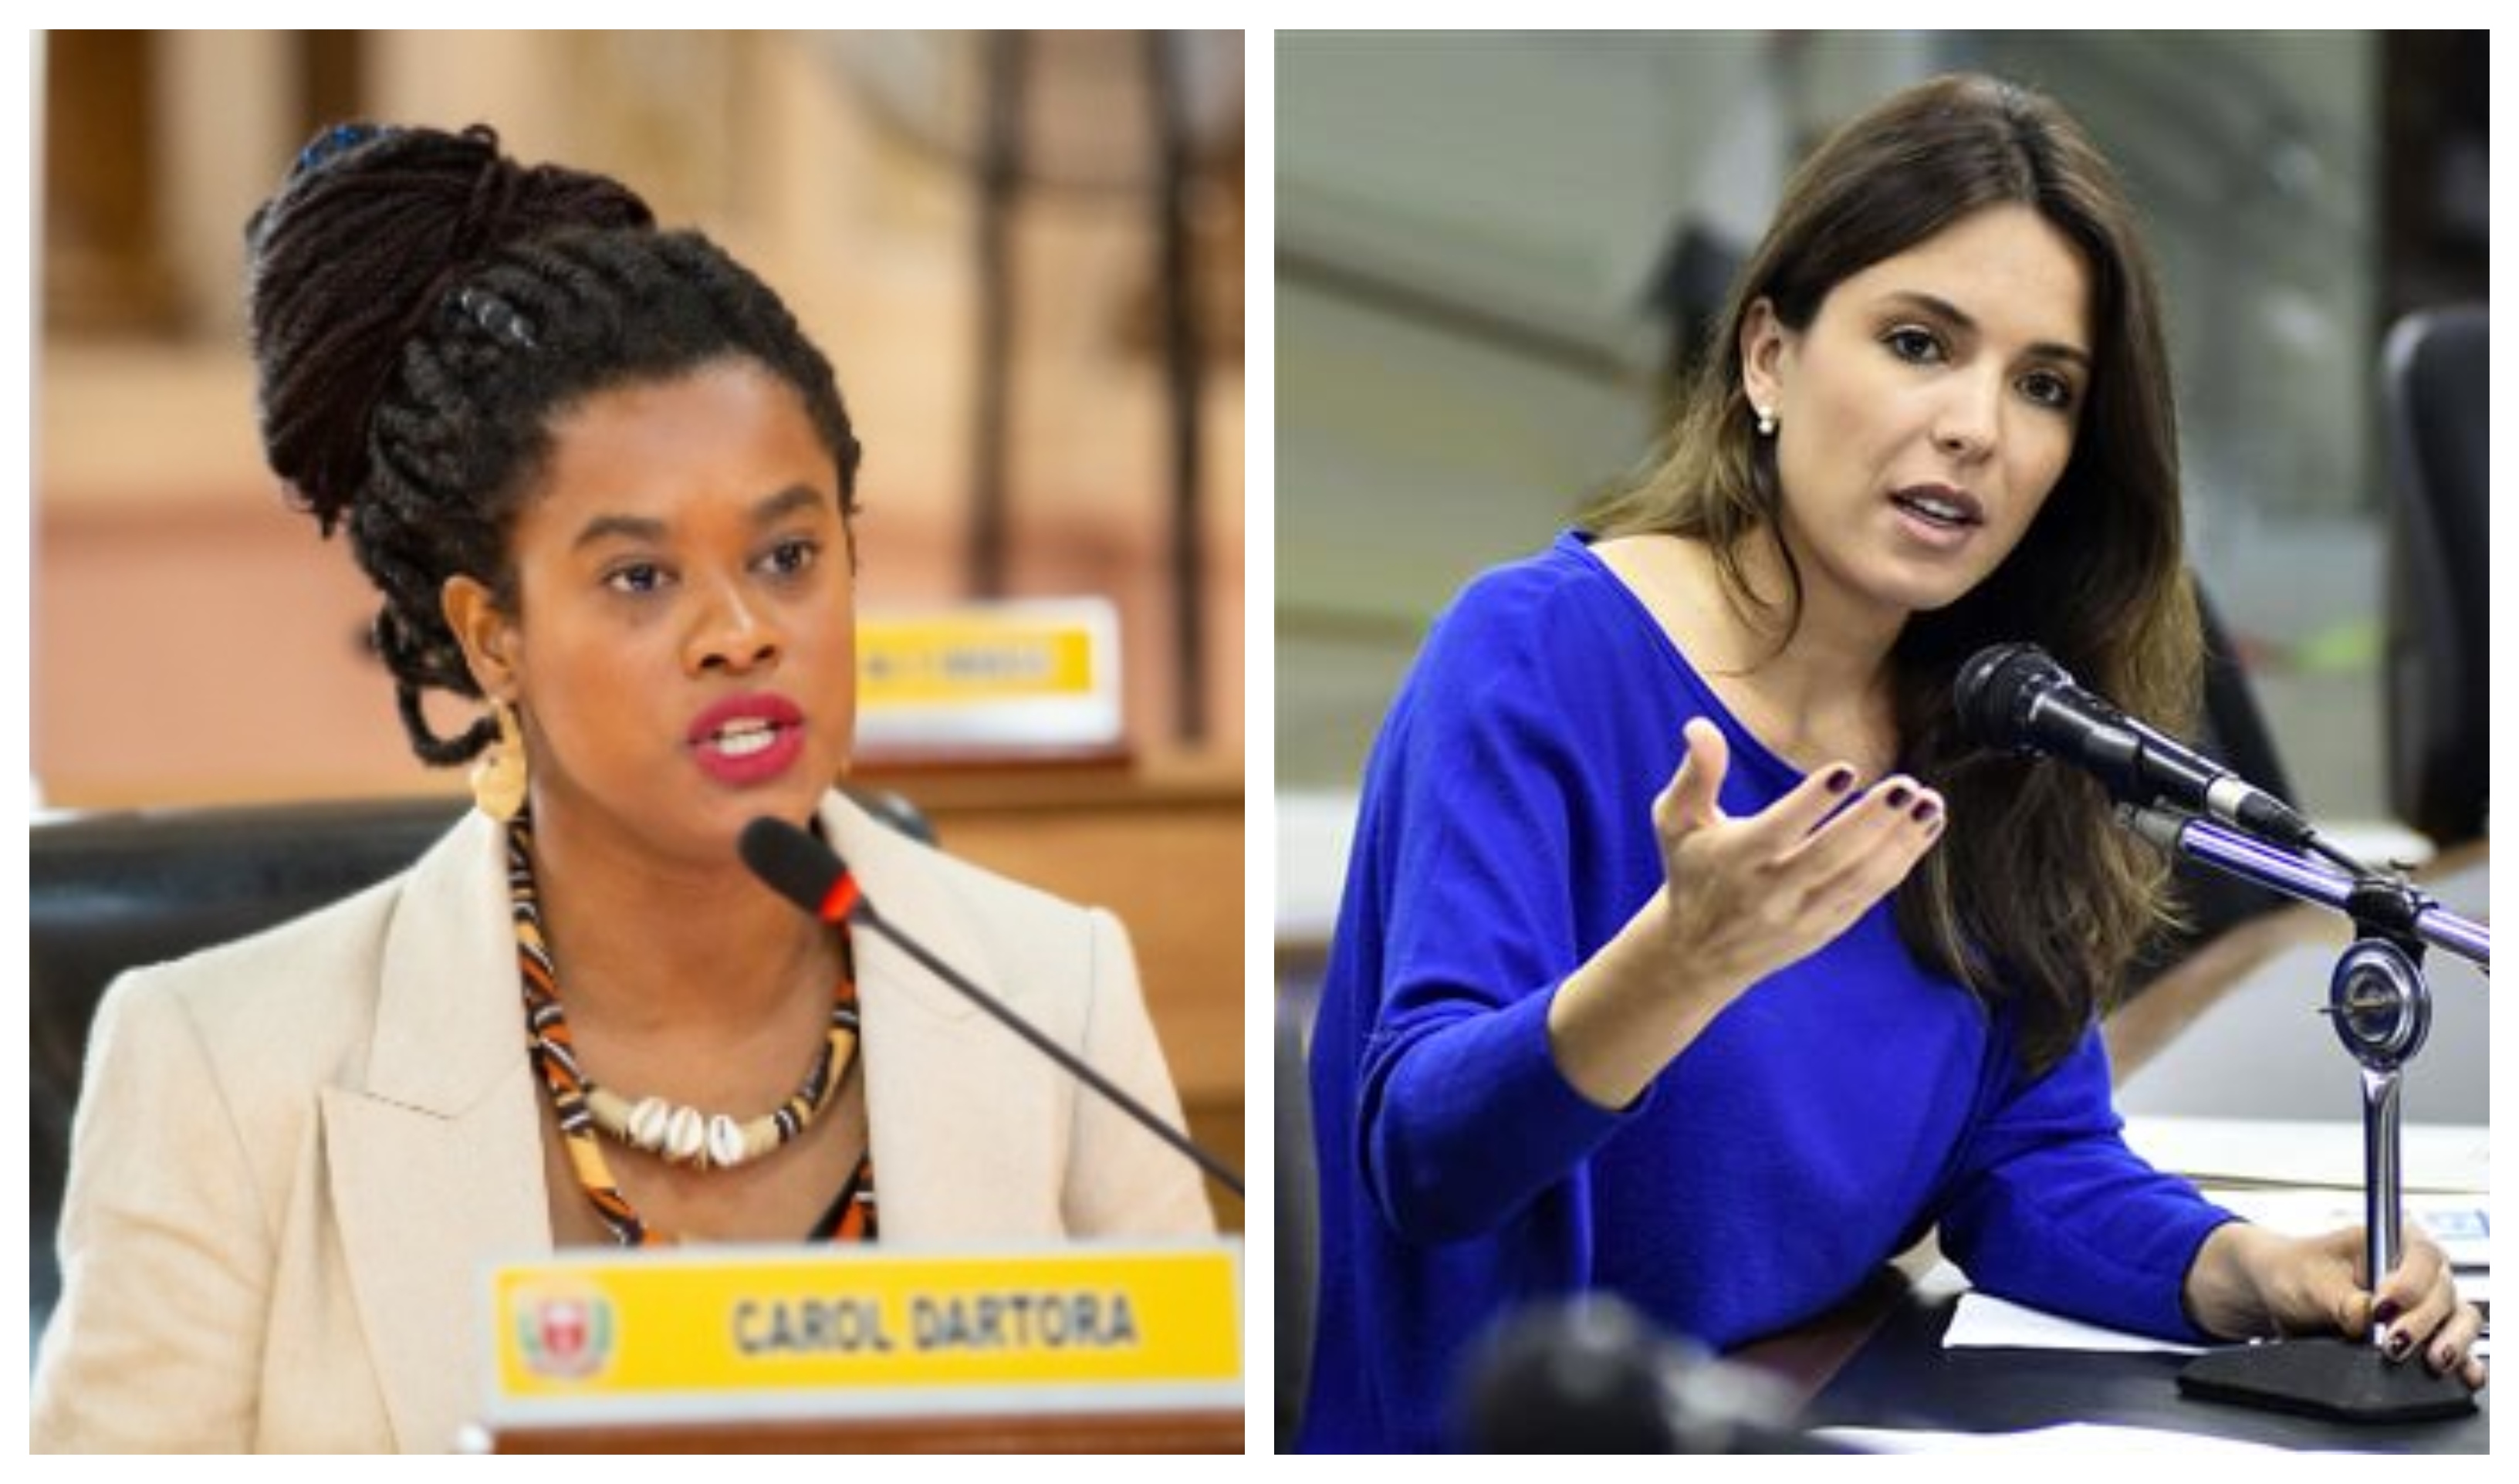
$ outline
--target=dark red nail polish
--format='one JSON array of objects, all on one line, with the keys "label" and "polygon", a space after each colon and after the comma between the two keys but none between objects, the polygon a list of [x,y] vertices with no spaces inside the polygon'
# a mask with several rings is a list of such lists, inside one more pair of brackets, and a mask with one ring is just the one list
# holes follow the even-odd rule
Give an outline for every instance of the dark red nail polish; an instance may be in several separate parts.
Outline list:
[{"label": "dark red nail polish", "polygon": [[2379,1301],[2373,1314],[2373,1322],[2382,1327],[2392,1324],[2400,1315],[2401,1311],[2394,1299],[2384,1299]]},{"label": "dark red nail polish", "polygon": [[1912,791],[1903,785],[1892,787],[1886,797],[1886,804],[1892,808],[1904,808],[1913,797]]},{"label": "dark red nail polish", "polygon": [[1940,811],[1938,806],[1934,801],[1926,800],[1918,805],[1913,812],[1913,817],[1920,823],[1930,823]]},{"label": "dark red nail polish", "polygon": [[1833,793],[1841,794],[1852,786],[1855,776],[1853,769],[1847,766],[1840,765],[1830,770],[1824,777],[1825,786]]}]

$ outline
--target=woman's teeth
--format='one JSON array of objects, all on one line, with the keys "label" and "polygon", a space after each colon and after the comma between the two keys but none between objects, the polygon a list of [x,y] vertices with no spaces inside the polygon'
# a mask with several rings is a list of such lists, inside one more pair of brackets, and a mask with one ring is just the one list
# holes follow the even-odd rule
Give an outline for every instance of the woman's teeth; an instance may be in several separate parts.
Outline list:
[{"label": "woman's teeth", "polygon": [[1967,510],[1957,505],[1930,497],[1901,496],[1896,501],[1904,507],[1937,524],[1960,526],[1970,523]]}]

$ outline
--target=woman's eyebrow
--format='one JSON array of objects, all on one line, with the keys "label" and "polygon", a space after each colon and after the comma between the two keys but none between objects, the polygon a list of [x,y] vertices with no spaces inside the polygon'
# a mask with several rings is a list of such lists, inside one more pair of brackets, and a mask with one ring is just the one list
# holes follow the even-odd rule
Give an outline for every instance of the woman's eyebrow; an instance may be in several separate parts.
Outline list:
[{"label": "woman's eyebrow", "polygon": [[772,525],[793,514],[818,506],[824,502],[825,497],[822,492],[799,483],[755,504],[751,518],[756,528]]},{"label": "woman's eyebrow", "polygon": [[[572,549],[581,549],[609,539],[650,544],[660,543],[668,537],[668,523],[655,518],[623,514],[603,514],[591,518],[572,541]],[[756,528],[773,525],[794,513],[819,505],[825,498],[822,493],[801,483],[756,502],[748,518]]]},{"label": "woman's eyebrow", "polygon": [[652,518],[618,514],[607,514],[595,517],[588,521],[571,543],[572,550],[582,549],[608,539],[616,539],[639,543],[657,543],[663,541],[667,529],[664,522]]},{"label": "woman's eyebrow", "polygon": [[[1973,334],[1980,328],[1976,320],[1955,304],[1936,295],[1920,290],[1897,290],[1887,296],[1890,300],[1900,301],[1948,322],[1963,332]],[[2038,341],[2028,348],[2033,355],[2075,362],[2086,370],[2090,367],[2092,358],[2087,351],[2067,343],[2055,341]]]}]

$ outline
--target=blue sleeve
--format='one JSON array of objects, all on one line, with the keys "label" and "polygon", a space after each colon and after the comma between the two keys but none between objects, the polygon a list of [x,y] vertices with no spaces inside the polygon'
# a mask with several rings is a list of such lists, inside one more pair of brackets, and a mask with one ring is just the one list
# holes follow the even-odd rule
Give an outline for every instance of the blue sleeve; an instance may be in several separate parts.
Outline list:
[{"label": "blue sleeve", "polygon": [[[2189,1182],[2155,1170],[2127,1148],[2111,1099],[2107,1058],[2095,1027],[2060,1064],[2033,1081],[2013,1073],[1996,1111],[1971,1136],[1953,1194],[1942,1214],[1942,1248],[1984,1291],[2106,1327],[2192,1343],[2209,1341],[2189,1321],[2182,1299],[2187,1273],[2207,1235],[2233,1216],[2204,1200]],[[1992,1055],[2011,1061],[2009,1037],[1996,1036]]]},{"label": "blue sleeve", "polygon": [[1582,747],[1572,730],[1583,707],[1559,694],[1561,668],[1541,658],[1549,644],[1545,617],[1517,612],[1498,619],[1465,602],[1431,640],[1377,767],[1379,850],[1386,851],[1382,1003],[1364,1048],[1358,1091],[1358,1161],[1383,1216],[1399,1235],[1418,1242],[1452,1240],[1500,1227],[1571,1172],[1651,1096],[1622,1113],[1598,1109],[1569,1085],[1555,1062],[1545,1024],[1555,986],[1582,961],[1577,896],[1598,885],[1576,862],[1600,847],[1580,821],[1618,803],[1581,766]]}]

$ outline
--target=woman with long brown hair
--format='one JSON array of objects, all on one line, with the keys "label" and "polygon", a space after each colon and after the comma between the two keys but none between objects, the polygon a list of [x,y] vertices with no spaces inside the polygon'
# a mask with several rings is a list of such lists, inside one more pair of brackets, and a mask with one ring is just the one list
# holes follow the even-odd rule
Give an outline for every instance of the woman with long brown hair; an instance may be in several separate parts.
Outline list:
[{"label": "woman with long brown hair", "polygon": [[1436,626],[1374,748],[1313,1049],[1324,1292],[1304,1441],[1331,1450],[1431,1445],[1468,1342],[1516,1303],[1601,1288],[1707,1344],[1731,1346],[1819,1313],[1929,1230],[1978,1288],[2113,1326],[2185,1339],[2389,1327],[2391,1355],[2481,1382],[2475,1310],[2460,1305],[2437,1247],[2417,1239],[2394,1275],[2357,1274],[2358,1230],[2299,1241],[2252,1229],[2134,1157],[2120,1139],[2096,1020],[2157,911],[2163,870],[2113,827],[2091,781],[1970,746],[1953,720],[1956,673],[1980,645],[2025,638],[2137,713],[2175,720],[2193,707],[2201,644],[2183,561],[2174,416],[2154,277],[2112,171],[2069,116],[2038,95],[1979,76],[1914,87],[1842,127],[1804,163],[1735,288],[1659,465],[1541,554],[1481,576]]}]

